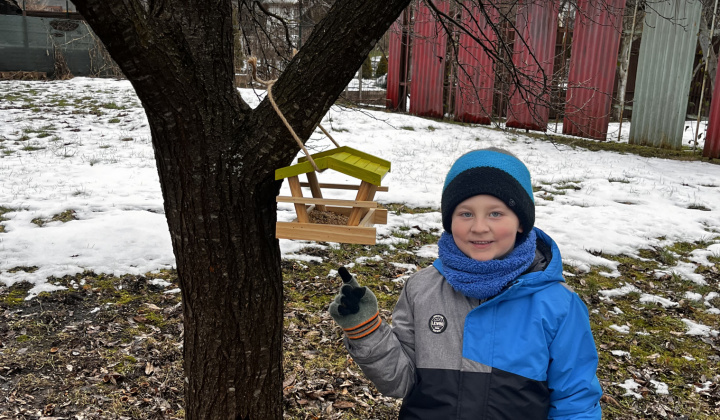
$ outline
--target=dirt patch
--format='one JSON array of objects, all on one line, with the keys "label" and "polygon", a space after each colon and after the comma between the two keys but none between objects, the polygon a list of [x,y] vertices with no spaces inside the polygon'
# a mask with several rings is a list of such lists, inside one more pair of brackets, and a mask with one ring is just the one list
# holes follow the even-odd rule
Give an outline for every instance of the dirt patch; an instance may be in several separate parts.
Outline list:
[{"label": "dirt patch", "polygon": [[0,80],[48,80],[47,73],[43,72],[17,71],[15,72],[0,72]]}]

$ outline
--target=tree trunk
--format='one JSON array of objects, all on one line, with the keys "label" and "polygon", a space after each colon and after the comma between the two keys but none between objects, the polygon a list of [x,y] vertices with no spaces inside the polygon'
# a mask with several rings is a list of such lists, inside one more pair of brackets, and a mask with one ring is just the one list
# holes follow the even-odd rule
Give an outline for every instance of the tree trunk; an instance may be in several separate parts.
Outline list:
[{"label": "tree trunk", "polygon": [[704,12],[701,16],[698,41],[701,47],[703,55],[703,59],[702,63],[704,72],[704,62],[707,61],[707,76],[710,82],[709,92],[713,92],[714,88],[718,59],[712,46],[710,30],[711,25],[706,18],[706,14]]},{"label": "tree trunk", "polygon": [[[76,5],[134,87],[147,113],[182,293],[185,331],[184,355],[186,414],[187,419],[282,419],[282,278],[278,243],[275,238],[276,198],[280,184],[274,180],[274,169],[290,164],[299,149],[267,99],[252,111],[233,87],[233,48],[231,0],[223,0],[210,3],[197,0],[163,1],[117,0],[73,0]],[[358,69],[376,41],[383,35],[410,0],[338,0],[273,87],[273,95],[282,112],[300,137],[306,140]]]},{"label": "tree trunk", "polygon": [[619,50],[618,65],[618,85],[616,98],[618,106],[614,113],[617,121],[621,121],[624,107],[630,61],[630,50],[634,41],[639,38],[643,28],[644,14],[643,10],[637,10],[633,28],[633,13],[632,11],[635,7],[635,3],[628,2],[626,9],[631,12],[623,17],[623,32],[621,35],[621,41]]}]

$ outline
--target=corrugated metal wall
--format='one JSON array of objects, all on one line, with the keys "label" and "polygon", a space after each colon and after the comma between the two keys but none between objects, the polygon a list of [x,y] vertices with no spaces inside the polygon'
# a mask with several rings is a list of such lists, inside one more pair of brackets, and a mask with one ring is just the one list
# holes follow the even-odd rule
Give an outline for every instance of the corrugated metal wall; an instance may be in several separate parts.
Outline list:
[{"label": "corrugated metal wall", "polygon": [[557,0],[544,2],[535,2],[519,5],[517,14],[516,25],[517,31],[526,42],[516,41],[514,45],[514,53],[513,62],[517,69],[528,77],[523,78],[511,90],[507,113],[507,127],[546,131],[549,117],[549,108],[547,104],[550,99],[551,80],[553,73],[555,46],[557,31],[558,9]]},{"label": "corrugated metal wall", "polygon": [[[444,73],[446,61],[447,35],[439,22],[437,22],[424,2],[420,2],[415,13],[412,55],[410,93],[410,114],[439,118],[443,118],[443,99]],[[438,9],[447,13],[449,6],[449,2],[444,0],[433,3]]]},{"label": "corrugated metal wall", "polygon": [[[483,42],[485,48],[493,50],[497,35],[491,28],[485,16],[483,16],[477,6],[472,3],[462,13],[462,21],[466,28],[472,35],[462,32],[459,39],[458,61],[459,65],[455,112],[455,119],[459,121],[486,124],[491,123],[495,75],[492,60],[482,47],[473,37]],[[499,13],[495,7],[486,7],[492,21],[497,25]]]},{"label": "corrugated metal wall", "polygon": [[388,40],[388,62],[387,85],[387,107],[392,110],[397,110],[399,105],[400,76],[401,58],[402,21],[404,12],[390,28]]},{"label": "corrugated metal wall", "polygon": [[55,70],[55,55],[56,51],[62,55],[71,73],[76,76],[104,75],[104,71],[108,66],[101,53],[102,44],[96,43],[96,39],[84,21],[9,15],[0,15],[0,72],[26,71],[45,72],[52,75]]},{"label": "corrugated metal wall", "polygon": [[706,133],[704,149],[703,150],[703,156],[717,159],[720,158],[720,61],[719,59],[715,80],[715,85],[712,97],[708,126]]},{"label": "corrugated metal wall", "polygon": [[579,0],[573,35],[563,127],[563,133],[583,137],[600,140],[606,140],[611,110],[613,89],[622,23],[622,13],[625,6],[625,0],[606,0],[602,2],[595,0]]},{"label": "corrugated metal wall", "polygon": [[644,29],[640,49],[629,141],[631,144],[648,145],[676,149],[682,149],[682,137],[688,101],[688,97],[702,5],[699,0],[665,0],[653,4],[652,9],[647,10]]}]

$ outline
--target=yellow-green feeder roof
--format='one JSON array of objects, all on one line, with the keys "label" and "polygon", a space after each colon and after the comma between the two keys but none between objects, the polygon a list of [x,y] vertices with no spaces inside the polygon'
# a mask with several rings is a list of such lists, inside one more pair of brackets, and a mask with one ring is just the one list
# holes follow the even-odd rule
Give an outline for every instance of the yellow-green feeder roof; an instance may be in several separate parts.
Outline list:
[{"label": "yellow-green feeder roof", "polygon": [[[346,146],[310,155],[321,173],[328,168],[373,184],[379,186],[386,173],[390,171],[390,162],[372,155],[371,155]],[[306,157],[300,157],[297,164],[277,169],[275,172],[275,179],[278,180],[305,173],[312,172],[315,170]]]}]

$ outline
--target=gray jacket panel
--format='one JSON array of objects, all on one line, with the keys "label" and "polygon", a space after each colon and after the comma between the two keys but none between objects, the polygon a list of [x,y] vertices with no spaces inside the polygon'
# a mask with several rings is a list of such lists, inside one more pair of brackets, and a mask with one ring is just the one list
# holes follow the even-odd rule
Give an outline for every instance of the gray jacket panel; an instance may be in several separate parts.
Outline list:
[{"label": "gray jacket panel", "polygon": [[408,279],[393,312],[392,327],[385,323],[373,334],[358,340],[345,340],[347,349],[366,375],[384,395],[399,398],[405,397],[414,386],[416,378],[416,369],[443,369],[470,372],[491,372],[490,367],[462,357],[464,321],[468,313],[479,304],[479,300],[466,297],[454,290],[439,272],[432,266],[420,271]]}]

